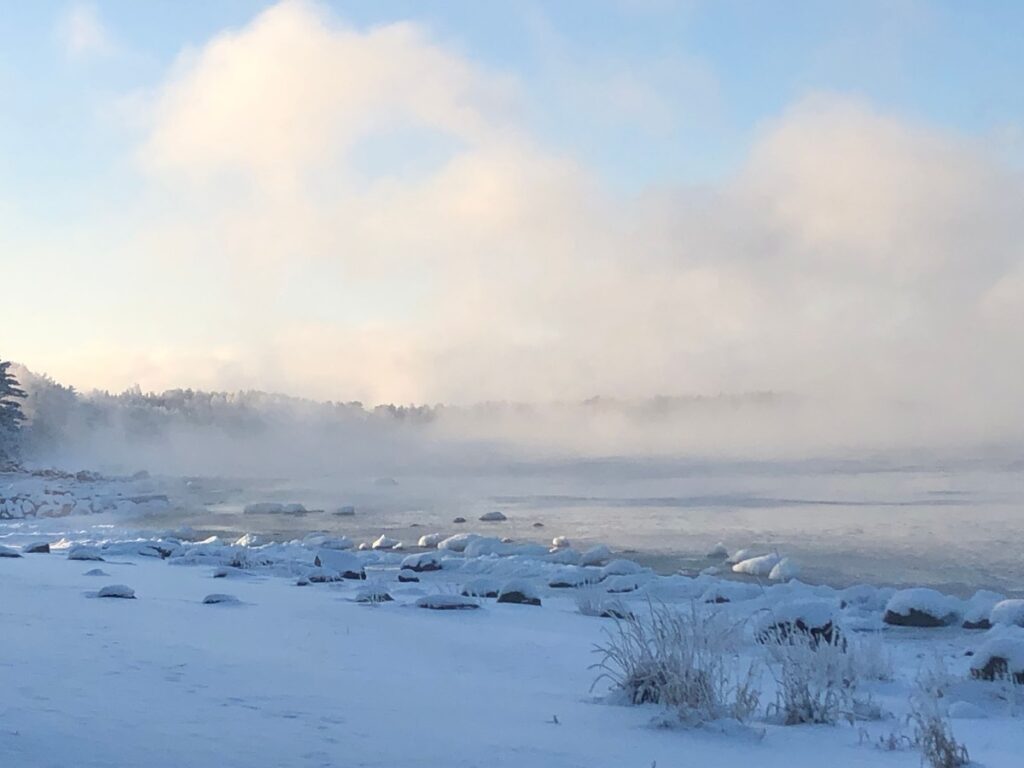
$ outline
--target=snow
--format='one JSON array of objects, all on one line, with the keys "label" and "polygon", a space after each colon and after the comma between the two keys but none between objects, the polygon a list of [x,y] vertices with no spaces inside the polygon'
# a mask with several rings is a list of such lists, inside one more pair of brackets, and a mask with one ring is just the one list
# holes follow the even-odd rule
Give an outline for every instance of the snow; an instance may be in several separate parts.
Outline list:
[{"label": "snow", "polygon": [[382,534],[382,535],[375,540],[372,544],[372,549],[379,550],[390,550],[400,546],[400,541]]},{"label": "snow", "polygon": [[970,667],[974,671],[979,671],[983,668],[994,658],[1004,659],[1007,663],[1007,671],[1011,674],[1024,674],[1024,631],[1020,631],[1015,627],[1009,630],[996,630],[978,649],[973,656]]},{"label": "snow", "polygon": [[1024,627],[1024,599],[1007,599],[999,602],[992,607],[989,617],[991,624],[996,625],[1015,625],[1020,627]]},{"label": "snow", "polygon": [[[16,768],[124,768],[139,765],[155,768],[216,764],[225,768],[342,765],[474,766],[543,768],[700,765],[715,768],[754,764],[774,768],[820,764],[822,754],[834,768],[918,768],[920,756],[914,751],[880,752],[872,744],[905,720],[908,698],[923,655],[942,653],[957,684],[949,711],[957,734],[985,768],[1011,768],[1024,749],[1024,731],[994,684],[969,680],[969,667],[988,651],[985,642],[972,660],[962,654],[983,639],[1017,663],[1024,631],[1011,627],[992,637],[953,628],[939,641],[894,632],[884,640],[896,656],[897,679],[868,689],[890,719],[832,728],[784,727],[759,719],[750,727],[658,728],[651,722],[665,719],[658,708],[613,706],[601,700],[607,688],[592,689],[592,645],[603,641],[611,621],[580,614],[573,590],[545,590],[548,581],[564,571],[601,576],[598,568],[573,568],[519,555],[465,560],[445,549],[443,558],[502,574],[466,580],[461,568],[431,574],[437,594],[422,595],[420,585],[389,584],[394,601],[375,611],[355,602],[385,589],[385,582],[337,582],[296,589],[294,575],[310,565],[314,552],[301,543],[264,545],[247,553],[248,570],[233,569],[232,592],[244,608],[203,606],[214,568],[186,566],[186,562],[215,567],[235,553],[218,541],[190,545],[167,561],[130,554],[145,543],[130,539],[131,547],[112,540],[110,549],[128,553],[103,564],[116,580],[129,580],[143,598],[121,607],[83,599],[82,564],[45,557],[0,561],[3,589],[5,685],[19,695],[0,720],[0,765]],[[633,563],[607,578],[646,578],[644,592],[657,586],[660,599],[687,601],[708,591],[751,592],[752,599],[713,607],[740,621],[764,613],[816,622],[838,610],[840,595],[850,599],[844,612],[880,614],[882,589],[868,586],[842,591],[796,583],[765,586],[707,577],[659,576]],[[476,589],[469,585],[529,589],[544,600],[541,608],[497,604],[447,593],[445,589]],[[318,549],[317,556],[371,570],[371,579],[388,577],[403,561],[399,555]],[[617,596],[624,611],[645,606],[645,594]],[[416,607],[475,609],[437,613]]]},{"label": "snow", "polygon": [[565,536],[557,536],[552,539],[552,548],[557,549],[568,548],[570,545],[570,540]]}]

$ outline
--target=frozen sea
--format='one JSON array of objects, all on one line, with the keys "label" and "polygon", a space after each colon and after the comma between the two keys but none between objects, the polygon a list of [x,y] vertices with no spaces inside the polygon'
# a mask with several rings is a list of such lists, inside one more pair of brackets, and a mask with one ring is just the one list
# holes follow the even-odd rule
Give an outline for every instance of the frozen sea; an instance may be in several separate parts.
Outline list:
[{"label": "frozen sea", "polygon": [[[1010,458],[902,462],[884,459],[797,461],[721,461],[613,459],[560,461],[482,462],[471,466],[389,467],[389,474],[372,476],[342,472],[305,479],[200,477],[162,480],[176,505],[175,511],[137,521],[140,527],[165,528],[187,525],[201,532],[228,534],[257,533],[284,539],[315,531],[341,533],[368,542],[383,533],[412,545],[422,533],[470,530],[520,540],[543,541],[565,535],[577,546],[603,542],[663,572],[704,568],[706,551],[720,541],[730,549],[776,550],[799,561],[805,580],[841,586],[857,582],[932,586],[957,594],[985,587],[1009,593],[1024,592],[1024,464]],[[302,504],[311,511],[302,515],[244,514],[245,504],[265,501]],[[481,513],[500,509],[509,519],[501,523],[478,522]],[[338,508],[354,505],[355,516],[337,516]],[[457,516],[467,518],[465,525],[452,523]]]}]

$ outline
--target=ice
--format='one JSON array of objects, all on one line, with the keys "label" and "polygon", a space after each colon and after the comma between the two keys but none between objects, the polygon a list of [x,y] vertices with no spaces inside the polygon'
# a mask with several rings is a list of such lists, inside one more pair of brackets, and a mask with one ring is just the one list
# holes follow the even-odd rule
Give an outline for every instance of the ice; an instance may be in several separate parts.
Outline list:
[{"label": "ice", "polygon": [[782,561],[778,554],[768,554],[741,560],[732,566],[733,572],[752,576],[767,577],[771,574],[772,570]]},{"label": "ice", "polygon": [[1007,599],[999,602],[992,607],[989,617],[991,624],[1008,626],[1013,625],[1024,627],[1024,599]]}]

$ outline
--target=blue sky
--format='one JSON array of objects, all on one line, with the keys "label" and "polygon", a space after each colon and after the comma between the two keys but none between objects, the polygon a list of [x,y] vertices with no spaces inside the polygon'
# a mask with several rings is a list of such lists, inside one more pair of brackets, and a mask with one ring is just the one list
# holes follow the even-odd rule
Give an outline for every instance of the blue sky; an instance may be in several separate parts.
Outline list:
[{"label": "blue sky", "polygon": [[[779,183],[808,156],[829,159],[853,145],[869,161],[904,170],[888,191],[942,163],[963,171],[950,188],[982,190],[962,210],[1018,181],[1024,152],[1024,58],[1019,51],[1024,5],[1014,2],[670,2],[316,2],[276,4],[238,0],[11,4],[0,20],[0,248],[24,288],[13,304],[23,315],[49,305],[48,317],[3,334],[1,352],[86,386],[170,386],[181,365],[204,369],[183,384],[297,389],[319,397],[546,397],[587,394],[582,383],[614,393],[640,393],[617,376],[591,378],[635,353],[646,323],[674,329],[675,336],[636,359],[659,391],[720,389],[740,375],[742,388],[800,385],[751,353],[777,342],[788,366],[815,350],[791,347],[779,296],[763,296],[764,276],[734,274],[750,243],[769,242],[792,258],[807,246],[807,232],[833,235],[836,211],[808,212],[801,222],[763,222],[741,237],[717,221],[750,213],[729,208],[758,185]],[[323,61],[340,62],[338,72],[288,70],[294,79],[259,103],[203,113],[189,100],[227,81],[215,41],[237,36],[227,57],[273,80],[275,68],[251,54],[284,39],[302,53],[289,24],[316,38],[325,29]],[[608,287],[569,288],[581,270],[608,267],[608,286],[653,269],[651,253],[665,254],[655,286],[679,285],[680,296],[656,298],[632,282],[623,292],[637,303],[617,310],[638,325],[586,352],[596,322],[581,308],[606,302]],[[481,347],[528,369],[557,370],[535,387],[454,384],[444,372],[478,357]],[[292,140],[304,124],[286,121],[270,143],[246,142],[253,127],[269,124],[312,79],[316,97],[295,107],[319,121],[318,100],[334,105],[324,134]],[[714,318],[729,332],[703,338],[708,318],[695,314],[680,347],[672,301],[708,301],[727,284],[730,304]],[[309,361],[369,348],[380,354],[364,376],[302,375]],[[402,95],[350,96],[375,73],[343,71],[346,65],[387,68],[409,48],[408,69],[379,81]],[[868,243],[828,245],[858,254],[899,243],[903,254],[925,246],[886,229]],[[451,317],[452,295],[502,309],[494,321]],[[1014,284],[1015,256],[992,256],[991,290]],[[472,259],[436,223],[439,215],[464,232],[477,232]],[[860,200],[859,164],[853,162],[834,198]],[[929,211],[948,203],[913,191],[893,203]],[[482,194],[504,201],[507,223],[470,204]],[[911,294],[893,297],[895,316],[913,316],[924,300]],[[598,252],[612,242],[619,252],[582,264],[569,264],[572,251]],[[410,342],[425,327],[436,346],[426,355]],[[759,338],[766,312],[778,325],[776,341]],[[375,32],[399,27],[417,30],[397,43]],[[865,302],[890,289],[863,277]],[[851,281],[819,287],[821,296],[845,295]],[[269,227],[258,236],[237,226],[247,216]],[[308,347],[302,361],[285,359],[298,338]],[[96,374],[117,353],[136,361]],[[420,75],[434,102],[421,105],[416,85]],[[217,124],[229,132],[201,136],[196,126]],[[813,198],[823,180],[801,176]],[[439,190],[453,199],[430,214]],[[262,344],[294,321],[293,334]],[[702,251],[673,254],[679,241]],[[730,272],[707,276],[708,263]],[[256,314],[247,300],[273,309]],[[891,227],[891,211],[874,212]],[[240,174],[229,189],[223,173]]]}]

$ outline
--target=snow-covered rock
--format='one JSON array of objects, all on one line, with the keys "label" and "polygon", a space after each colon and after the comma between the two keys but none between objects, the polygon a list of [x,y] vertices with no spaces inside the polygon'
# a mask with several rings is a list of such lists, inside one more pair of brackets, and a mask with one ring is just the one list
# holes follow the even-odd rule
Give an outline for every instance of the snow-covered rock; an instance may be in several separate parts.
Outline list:
[{"label": "snow-covered rock", "polygon": [[382,585],[369,585],[358,590],[354,598],[355,602],[361,603],[376,604],[393,601],[392,597]]},{"label": "snow-covered rock", "polygon": [[730,556],[727,557],[726,562],[731,565],[733,565],[756,556],[754,550],[743,548],[738,550]]},{"label": "snow-covered rock", "polygon": [[238,598],[232,595],[223,593],[211,593],[204,597],[202,604],[239,604],[240,602]]},{"label": "snow-covered rock", "polygon": [[84,545],[75,545],[69,548],[67,556],[67,560],[86,561],[103,561],[104,559],[96,547]]},{"label": "snow-covered rock", "polygon": [[618,575],[608,577],[601,582],[602,588],[607,592],[613,594],[622,594],[636,591],[650,581],[655,578],[654,574],[649,572],[639,572],[635,574]]},{"label": "snow-covered rock", "polygon": [[620,559],[616,559],[601,568],[600,573],[602,578],[606,578],[612,576],[620,576],[631,575],[641,573],[649,570],[635,562],[630,560]]},{"label": "snow-covered rock", "polygon": [[347,551],[327,549],[320,549],[314,560],[314,565],[328,572],[336,574],[342,578],[349,579],[365,579],[365,572],[363,563],[357,555]]},{"label": "snow-covered rock", "polygon": [[437,594],[422,596],[414,602],[416,607],[434,610],[470,610],[480,608],[479,603],[474,599],[463,595],[443,594]]},{"label": "snow-covered rock", "polygon": [[742,560],[733,565],[732,572],[753,576],[762,577],[768,577],[775,566],[779,564],[782,559],[776,554],[768,554]]},{"label": "snow-covered rock", "polygon": [[388,550],[395,549],[401,543],[397,540],[383,534],[371,544],[373,550]]},{"label": "snow-covered rock", "polygon": [[401,563],[401,569],[412,571],[418,573],[442,570],[442,557],[438,552],[434,551],[410,555],[404,558]]},{"label": "snow-covered rock", "polygon": [[757,584],[722,580],[710,585],[701,596],[700,601],[706,603],[731,603],[749,600],[760,596],[763,592]]},{"label": "snow-covered rock", "polygon": [[438,544],[446,538],[444,534],[440,533],[432,533],[430,534],[426,534],[420,537],[416,545],[423,548],[436,548]]},{"label": "snow-covered rock", "polygon": [[325,537],[321,543],[319,548],[338,550],[349,550],[354,549],[355,543],[346,536],[341,536],[339,537]]},{"label": "snow-covered rock", "polygon": [[585,566],[602,566],[608,563],[612,558],[612,552],[606,545],[598,545],[589,549],[582,553],[579,564]]},{"label": "snow-covered rock", "polygon": [[565,536],[557,536],[552,539],[552,547],[556,549],[568,548],[570,545],[570,540]]},{"label": "snow-covered rock", "polygon": [[993,625],[1015,626],[1024,627],[1024,599],[1006,599],[995,604],[991,610],[989,617],[989,621]]},{"label": "snow-covered rock", "polygon": [[23,557],[21,553],[13,548],[4,545],[0,545],[0,558],[18,558]]},{"label": "snow-covered rock", "polygon": [[337,516],[355,516],[355,507],[352,505],[343,505],[337,509],[334,513]]},{"label": "snow-covered rock", "polygon": [[482,537],[477,534],[471,533],[461,533],[450,536],[444,539],[437,544],[438,550],[445,550],[460,553],[464,552],[469,543]]},{"label": "snow-covered rock", "polygon": [[549,563],[560,565],[577,565],[581,563],[582,559],[581,554],[569,546],[568,548],[554,548],[544,555],[544,560]]},{"label": "snow-covered rock", "polygon": [[787,557],[781,559],[770,571],[768,576],[771,581],[788,581],[799,577],[801,572],[799,565]]},{"label": "snow-covered rock", "polygon": [[497,522],[506,521],[507,517],[501,512],[496,510],[481,515],[478,519],[483,522]]},{"label": "snow-covered rock", "polygon": [[997,632],[976,651],[971,663],[971,676],[983,680],[995,680],[1008,678],[1019,684],[1024,685],[1024,632],[1014,629]]},{"label": "snow-covered rock", "polygon": [[756,639],[762,643],[775,643],[784,642],[798,635],[802,635],[816,642],[832,643],[838,641],[840,635],[837,623],[838,612],[835,603],[831,601],[806,599],[797,599],[777,602],[768,610],[758,615],[755,632]]},{"label": "snow-covered rock", "polygon": [[102,598],[110,598],[131,599],[135,599],[135,593],[133,589],[123,584],[106,585],[97,592],[97,597]]},{"label": "snow-covered rock", "polygon": [[967,601],[963,611],[962,622],[963,629],[982,630],[991,628],[990,614],[995,605],[1007,598],[1002,594],[986,590],[979,590]]},{"label": "snow-covered rock", "polygon": [[501,590],[501,584],[497,579],[486,577],[481,577],[468,582],[462,589],[461,594],[466,597],[489,598],[497,598]]},{"label": "snow-covered rock", "polygon": [[883,620],[886,624],[909,627],[930,628],[948,626],[957,620],[961,605],[957,599],[928,588],[913,588],[897,591],[886,605]]},{"label": "snow-covered rock", "polygon": [[497,600],[498,603],[507,603],[537,606],[541,606],[541,600],[534,584],[526,580],[514,580],[505,584],[499,592]]},{"label": "snow-covered rock", "polygon": [[99,568],[93,568],[83,573],[84,576],[95,577],[101,576],[105,577],[110,575],[103,570]]},{"label": "snow-covered rock", "polygon": [[706,556],[708,559],[719,560],[724,560],[728,559],[729,555],[728,549],[726,547],[723,543],[719,542],[707,552]]}]

